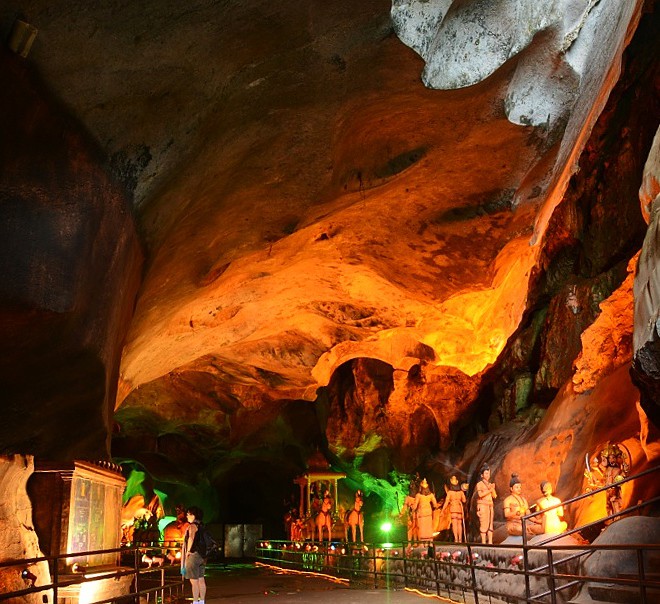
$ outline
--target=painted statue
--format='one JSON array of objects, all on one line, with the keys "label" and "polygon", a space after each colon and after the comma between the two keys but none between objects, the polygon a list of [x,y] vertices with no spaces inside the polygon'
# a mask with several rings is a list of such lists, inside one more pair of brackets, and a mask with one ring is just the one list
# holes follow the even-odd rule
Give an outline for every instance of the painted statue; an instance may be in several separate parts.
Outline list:
[{"label": "painted statue", "polygon": [[315,522],[318,533],[318,538],[321,543],[323,540],[323,532],[326,528],[328,535],[328,541],[331,541],[332,535],[332,511],[334,503],[329,491],[326,489],[322,500],[320,510],[316,516]]},{"label": "painted statue", "polygon": [[[527,499],[522,495],[522,484],[518,475],[513,473],[510,482],[510,495],[505,498],[503,504],[507,531],[510,536],[520,536],[523,534],[522,529],[522,517],[530,513],[530,510]],[[526,528],[527,536],[541,534],[543,533],[543,524],[540,518],[537,516],[526,520]]]},{"label": "painted statue", "polygon": [[322,501],[321,490],[317,483],[312,483],[310,490],[310,511],[312,516],[316,517],[321,510],[322,505]]},{"label": "painted statue", "polygon": [[355,494],[354,503],[352,509],[348,510],[345,515],[345,539],[348,543],[348,534],[350,529],[352,542],[357,542],[357,534],[358,528],[360,533],[360,540],[364,542],[364,516],[362,509],[364,501],[363,492],[359,489]]},{"label": "painted statue", "polygon": [[147,504],[143,496],[138,494],[133,496],[122,506],[121,515],[122,537],[122,543],[137,541],[142,541],[146,542],[159,541],[160,537],[160,533],[158,529],[158,520],[164,516],[163,508],[158,496],[155,494]]},{"label": "painted statue", "polygon": [[419,533],[416,514],[415,511],[416,498],[419,488],[417,481],[411,480],[409,487],[409,491],[404,501],[401,515],[406,514],[407,518],[407,540],[410,542],[419,540]]},{"label": "painted statue", "polygon": [[304,540],[304,521],[299,516],[299,510],[295,507],[290,507],[285,516],[285,529],[291,541],[299,542]]},{"label": "painted statue", "polygon": [[420,489],[415,498],[414,509],[417,522],[419,538],[422,541],[432,541],[434,534],[434,511],[439,507],[434,494],[430,490],[426,478],[423,478],[420,484]]},{"label": "painted statue", "polygon": [[622,488],[619,484],[629,473],[631,461],[631,457],[627,448],[621,444],[613,445],[609,443],[589,462],[587,457],[587,468],[585,472],[588,482],[586,492],[610,485],[614,485],[605,492],[606,496],[606,515],[612,515],[620,513],[623,508],[622,497]]},{"label": "painted statue", "polygon": [[476,485],[477,501],[477,515],[479,522],[479,530],[482,544],[493,544],[494,505],[494,501],[497,497],[496,489],[494,483],[490,481],[491,475],[491,471],[488,465],[484,464],[481,469],[480,473],[481,479]]},{"label": "painted statue", "polygon": [[464,526],[465,522],[464,513],[464,505],[466,502],[465,494],[460,485],[457,477],[453,474],[450,479],[450,485],[447,491],[445,501],[442,510],[449,509],[451,516],[452,534],[453,532],[454,542],[462,542],[464,535]]},{"label": "painted statue", "polygon": [[[543,518],[544,533],[555,535],[563,533],[567,530],[567,523],[563,520],[564,512],[561,500],[557,497],[553,495],[553,485],[548,481],[543,481],[540,486],[543,497],[539,498],[536,502],[539,509],[549,511],[544,511]],[[551,510],[547,509],[557,505],[561,506]]]}]

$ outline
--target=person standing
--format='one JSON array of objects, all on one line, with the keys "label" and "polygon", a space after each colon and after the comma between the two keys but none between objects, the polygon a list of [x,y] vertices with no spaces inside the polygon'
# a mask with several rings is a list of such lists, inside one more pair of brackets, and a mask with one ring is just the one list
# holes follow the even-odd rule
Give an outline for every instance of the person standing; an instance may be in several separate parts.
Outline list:
[{"label": "person standing", "polygon": [[482,544],[493,544],[494,505],[494,500],[497,496],[495,484],[490,482],[491,472],[488,465],[484,464],[481,469],[481,480],[476,484],[477,498],[477,515],[479,522],[479,528]]},{"label": "person standing", "polygon": [[202,538],[204,528],[202,524],[203,511],[194,505],[185,510],[188,526],[184,535],[181,559],[181,574],[190,581],[192,589],[193,604],[204,604],[206,592],[205,573],[207,551]]}]

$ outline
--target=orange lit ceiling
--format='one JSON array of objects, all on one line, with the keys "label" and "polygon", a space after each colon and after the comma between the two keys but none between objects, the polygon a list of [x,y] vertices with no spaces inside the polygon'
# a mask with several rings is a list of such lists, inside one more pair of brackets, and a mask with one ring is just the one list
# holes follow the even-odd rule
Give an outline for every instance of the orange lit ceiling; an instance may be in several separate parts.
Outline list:
[{"label": "orange lit ceiling", "polygon": [[[352,71],[350,89],[318,89],[321,80],[335,76],[332,65],[319,65],[319,73],[292,74],[276,88],[236,90],[221,114],[207,123],[204,147],[146,211],[144,219],[154,251],[122,363],[120,396],[140,397],[135,388],[181,371],[201,371],[277,398],[312,398],[338,365],[356,356],[378,358],[396,367],[409,356],[475,374],[494,361],[520,320],[537,251],[529,245],[536,209],[533,205],[513,208],[513,196],[525,174],[535,165],[540,141],[530,129],[511,124],[504,118],[499,98],[510,74],[506,69],[470,90],[447,92],[425,90],[419,81],[419,60],[395,39],[387,39],[369,50],[367,56],[346,57]],[[304,81],[295,98],[284,93]]]},{"label": "orange lit ceiling", "polygon": [[[108,446],[109,404],[116,404],[112,454],[119,459],[135,459],[170,484],[179,484],[182,474],[248,476],[269,460],[271,470],[303,465],[309,450],[327,442],[328,451],[372,474],[385,476],[391,468],[409,472],[430,455],[455,445],[463,427],[468,438],[516,416],[518,410],[543,407],[570,376],[574,392],[589,393],[614,371],[629,410],[635,392],[625,380],[632,318],[620,319],[631,305],[631,278],[600,309],[573,315],[567,301],[568,281],[579,282],[580,302],[586,307],[619,286],[617,264],[634,253],[635,227],[629,205],[635,203],[635,165],[642,147],[621,154],[619,134],[628,131],[625,115],[596,133],[566,203],[559,205],[592,123],[562,132],[515,125],[504,116],[504,99],[518,59],[511,59],[482,83],[455,91],[428,90],[421,85],[422,60],[391,33],[388,2],[311,3],[305,11],[263,0],[222,4],[223,19],[212,18],[218,3],[197,3],[198,11],[182,10],[174,0],[147,0],[139,6],[90,7],[73,1],[60,13],[43,0],[32,0],[23,7],[41,30],[29,62],[107,153],[118,181],[135,194],[137,227],[145,243],[145,268],[134,314],[86,316],[75,346],[33,344],[60,360],[49,373],[17,357],[19,390],[31,373],[44,373],[43,409],[57,409],[68,435],[70,416],[93,416],[97,432],[78,426],[88,441]],[[104,274],[108,304],[131,306],[138,279],[137,248],[118,256],[120,227],[103,234],[111,269]],[[548,278],[558,253],[569,247],[585,265]],[[583,113],[594,120],[617,76],[613,68],[598,99],[581,97]],[[606,438],[576,413],[565,421],[583,425],[582,447]],[[640,79],[620,107],[635,106],[634,115],[652,113],[636,106],[648,86]],[[68,380],[52,403],[52,380],[62,364]],[[112,400],[123,328],[128,322],[116,400]],[[551,424],[550,431],[565,434],[556,460],[573,444],[573,433]],[[102,348],[105,373],[99,374],[90,342]],[[84,187],[74,199],[83,214],[91,205]],[[510,341],[530,303],[534,318]],[[50,188],[53,198],[71,196],[71,187]],[[630,413],[625,428],[611,438],[627,438],[634,419]],[[106,198],[100,195],[93,207],[111,214]],[[116,338],[106,346],[89,325]],[[495,371],[483,374],[510,342]],[[73,399],[83,412],[65,412]],[[54,433],[52,450],[60,448],[61,434]],[[511,464],[533,458],[528,449]],[[631,144],[643,127],[629,129]],[[543,336],[529,335],[542,321]],[[85,236],[101,238],[91,224]],[[258,461],[239,465],[251,452]],[[51,140],[61,140],[54,121]],[[100,240],[89,246],[99,256]],[[33,420],[25,420],[32,440]],[[586,330],[600,312],[601,322]],[[133,218],[120,208],[118,218]],[[69,232],[57,231],[65,244]],[[79,273],[72,268],[72,289]]]},{"label": "orange lit ceiling", "polygon": [[327,384],[335,369],[350,358],[371,357],[407,369],[416,359],[475,375],[494,362],[520,321],[539,248],[529,244],[541,240],[550,211],[563,191],[550,200],[541,185],[556,157],[557,146],[546,131],[512,124],[504,116],[504,96],[516,66],[513,58],[482,83],[454,91],[427,90],[420,82],[423,61],[392,34],[388,2],[370,0],[349,11],[340,2],[299,11],[258,1],[228,5],[218,20],[214,6],[200,5],[198,12],[179,12],[179,4],[162,1],[95,14],[101,28],[90,23],[87,5],[74,3],[61,14],[39,0],[23,7],[43,32],[30,57],[107,151],[125,184],[135,181],[140,227],[148,246],[145,276],[121,363],[117,403],[150,408],[204,396],[227,405],[258,406],[268,399],[314,399],[318,387]]}]

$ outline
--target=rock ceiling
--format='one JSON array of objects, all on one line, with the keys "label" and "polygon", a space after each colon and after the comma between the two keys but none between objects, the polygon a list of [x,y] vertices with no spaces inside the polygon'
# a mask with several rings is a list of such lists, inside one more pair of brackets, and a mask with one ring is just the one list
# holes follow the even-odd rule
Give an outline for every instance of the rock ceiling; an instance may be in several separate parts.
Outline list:
[{"label": "rock ceiling", "polygon": [[[619,95],[637,95],[641,116],[604,107],[619,77],[624,49],[654,3],[557,0],[542,8],[535,0],[496,3],[439,1],[289,2],[144,1],[91,3],[8,0],[0,9],[0,22],[7,36],[18,17],[39,29],[28,58],[13,73],[26,69],[44,82],[49,106],[64,108],[108,158],[108,171],[131,199],[143,250],[140,254],[130,227],[114,217],[113,232],[85,234],[103,254],[81,247],[73,263],[110,256],[113,237],[118,251],[105,277],[121,308],[108,314],[109,301],[98,302],[102,335],[81,328],[77,337],[100,350],[104,388],[72,397],[80,405],[115,406],[113,456],[139,461],[164,482],[190,481],[191,465],[220,474],[247,458],[280,460],[294,471],[319,444],[345,462],[371,456],[362,469],[378,476],[393,468],[405,471],[455,444],[460,429],[474,423],[470,436],[505,422],[536,398],[545,405],[573,376],[573,362],[584,348],[575,382],[597,387],[605,365],[612,371],[630,362],[632,322],[621,328],[621,360],[594,364],[602,335],[579,337],[602,312],[598,305],[623,286],[619,310],[631,307],[630,260],[639,249],[644,229],[636,193],[656,123],[654,100],[640,100],[648,82],[629,82]],[[602,191],[610,154],[623,156],[611,176],[620,179],[626,209],[617,208],[617,194]],[[44,313],[37,313],[43,339],[33,346],[41,350],[58,342]],[[21,312],[6,321],[8,335],[20,336],[27,320]],[[631,79],[649,77],[648,61],[637,60]],[[579,326],[566,327],[576,308],[585,310]],[[104,183],[101,198],[115,199],[114,185]],[[80,179],[102,179],[92,168],[80,171]],[[571,180],[581,161],[591,171]],[[94,430],[110,429],[108,414]],[[118,201],[112,216],[126,216]],[[77,368],[89,376],[91,361]],[[99,262],[94,288],[105,269]],[[49,301],[36,307],[55,312]],[[91,150],[82,163],[95,164]],[[578,200],[592,194],[589,208]],[[40,448],[53,456],[55,445]],[[388,450],[386,463],[376,453]]]}]

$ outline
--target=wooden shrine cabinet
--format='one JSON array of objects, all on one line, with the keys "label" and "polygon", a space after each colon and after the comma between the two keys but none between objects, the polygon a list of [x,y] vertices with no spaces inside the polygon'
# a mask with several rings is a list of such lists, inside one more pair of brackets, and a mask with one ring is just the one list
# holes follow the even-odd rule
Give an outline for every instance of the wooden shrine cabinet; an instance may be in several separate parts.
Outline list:
[{"label": "wooden shrine cabinet", "polygon": [[79,553],[120,547],[121,534],[120,517],[125,481],[118,465],[109,462],[74,461],[69,463],[35,462],[35,470],[28,484],[28,492],[33,505],[34,523],[42,551],[47,555],[73,554],[60,560],[60,570],[65,572],[75,563],[88,567],[116,565],[119,557],[118,553],[111,553],[87,555],[74,555]]}]

